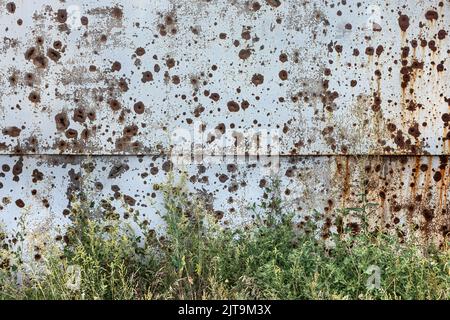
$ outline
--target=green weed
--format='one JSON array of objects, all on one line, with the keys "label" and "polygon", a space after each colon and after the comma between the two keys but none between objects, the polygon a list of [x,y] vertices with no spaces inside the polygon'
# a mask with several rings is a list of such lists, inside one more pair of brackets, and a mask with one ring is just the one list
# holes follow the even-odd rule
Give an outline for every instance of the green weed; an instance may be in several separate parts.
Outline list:
[{"label": "green weed", "polygon": [[[342,209],[339,218],[355,212],[362,222],[362,229],[357,232],[343,228],[342,233],[331,234],[327,242],[322,239],[314,221],[310,221],[303,230],[297,230],[294,221],[295,214],[284,207],[275,180],[267,192],[270,196],[260,205],[266,215],[256,217],[253,223],[239,228],[226,228],[220,226],[199,197],[188,192],[183,179],[176,184],[172,175],[167,183],[159,186],[165,200],[165,234],[160,237],[148,231],[143,238],[135,235],[130,228],[114,219],[96,217],[89,206],[77,205],[72,212],[73,225],[67,232],[65,246],[48,248],[32,273],[23,271],[18,260],[8,259],[4,245],[0,257],[0,299],[297,299],[450,299],[450,248],[437,249],[421,247],[411,242],[400,242],[397,238],[378,232],[368,232],[365,221],[367,209],[374,205],[363,201],[360,208]],[[17,276],[25,274],[19,282]],[[0,242],[5,238],[0,232]]]}]

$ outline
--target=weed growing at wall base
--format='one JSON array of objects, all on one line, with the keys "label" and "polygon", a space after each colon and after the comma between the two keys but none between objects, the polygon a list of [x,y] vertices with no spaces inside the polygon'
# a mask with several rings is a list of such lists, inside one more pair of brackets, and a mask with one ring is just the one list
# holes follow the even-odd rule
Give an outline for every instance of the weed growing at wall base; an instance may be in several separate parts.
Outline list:
[{"label": "weed growing at wall base", "polygon": [[421,247],[411,242],[401,243],[395,238],[382,233],[371,233],[364,229],[357,233],[349,232],[332,236],[332,247],[319,237],[313,222],[302,233],[294,227],[293,213],[286,212],[276,195],[268,203],[262,205],[267,212],[264,217],[258,218],[245,228],[231,229],[220,227],[199,198],[188,193],[183,182],[176,183],[172,180],[159,188],[164,193],[166,232],[163,238],[149,231],[144,238],[136,236],[130,228],[116,220],[93,217],[88,206],[79,205],[72,213],[73,224],[67,233],[67,244],[63,247],[55,247],[44,253],[36,272],[24,272],[19,259],[10,259],[6,245],[2,246],[0,277],[0,299],[7,299],[450,299],[450,249],[444,248],[439,250]]}]

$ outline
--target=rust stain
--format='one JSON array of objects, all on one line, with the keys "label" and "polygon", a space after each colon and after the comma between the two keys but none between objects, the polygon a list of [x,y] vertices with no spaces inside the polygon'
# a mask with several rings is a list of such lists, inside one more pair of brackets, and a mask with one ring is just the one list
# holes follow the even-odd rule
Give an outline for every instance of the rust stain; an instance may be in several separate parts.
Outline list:
[{"label": "rust stain", "polygon": [[[366,9],[374,3],[367,1],[307,1],[303,2],[271,0],[245,3],[238,1],[162,0],[143,6],[139,0],[116,4],[102,0],[78,5],[55,0],[26,2],[0,1],[0,26],[3,31],[0,67],[0,158],[2,162],[0,198],[12,198],[1,205],[2,218],[13,224],[20,210],[61,212],[63,217],[70,215],[71,196],[84,188],[80,180],[91,179],[96,199],[115,202],[107,210],[129,208],[153,214],[146,197],[158,204],[158,190],[154,182],[179,169],[170,156],[177,145],[172,141],[178,133],[185,139],[188,151],[198,146],[202,157],[255,157],[262,162],[250,164],[214,163],[188,163],[190,187],[207,198],[210,211],[222,221],[232,222],[240,208],[265,198],[260,192],[268,177],[255,171],[270,154],[262,148],[264,134],[274,131],[278,139],[284,197],[297,199],[302,212],[319,208],[329,219],[337,207],[357,205],[358,186],[364,181],[370,194],[379,199],[381,216],[375,219],[388,229],[398,225],[406,209],[408,222],[413,225],[422,220],[427,239],[432,235],[442,240],[435,229],[448,211],[448,167],[437,163],[438,156],[450,156],[449,35],[449,6],[443,2],[435,7],[426,2],[391,0],[383,3],[380,17],[367,15]],[[329,236],[332,221],[325,220],[324,236]],[[356,170],[368,160],[365,175]],[[91,156],[93,168],[81,167]],[[222,149],[221,139],[233,141]]]},{"label": "rust stain", "polygon": [[351,185],[351,176],[349,162],[349,157],[345,157],[344,160],[344,166],[342,174],[343,176],[342,184],[343,189],[342,194],[342,206],[345,207],[345,206],[348,201],[350,195]]}]

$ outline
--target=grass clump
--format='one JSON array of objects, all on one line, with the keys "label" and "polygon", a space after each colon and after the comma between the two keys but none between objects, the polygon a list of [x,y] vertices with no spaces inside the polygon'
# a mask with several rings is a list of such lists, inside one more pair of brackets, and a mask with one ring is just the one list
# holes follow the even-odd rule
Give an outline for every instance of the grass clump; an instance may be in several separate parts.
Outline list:
[{"label": "grass clump", "polygon": [[[282,208],[282,202],[275,193],[263,207],[266,212],[265,217],[257,217],[251,225],[236,229],[221,228],[199,198],[188,194],[183,182],[176,184],[172,182],[159,187],[165,197],[165,237],[158,237],[152,232],[138,237],[122,223],[112,219],[94,218],[89,208],[79,207],[73,213],[73,225],[68,231],[65,247],[53,247],[43,257],[36,272],[28,272],[19,282],[17,275],[21,273],[21,267],[5,261],[5,253],[0,260],[0,299],[450,299],[450,250],[446,248],[439,250],[423,247],[410,242],[402,243],[396,238],[382,233],[371,233],[365,228],[356,233],[347,230],[338,235],[331,235],[330,241],[321,240],[314,220],[301,231],[295,228],[294,216]],[[351,208],[363,217],[369,204],[364,204],[362,208]]]}]

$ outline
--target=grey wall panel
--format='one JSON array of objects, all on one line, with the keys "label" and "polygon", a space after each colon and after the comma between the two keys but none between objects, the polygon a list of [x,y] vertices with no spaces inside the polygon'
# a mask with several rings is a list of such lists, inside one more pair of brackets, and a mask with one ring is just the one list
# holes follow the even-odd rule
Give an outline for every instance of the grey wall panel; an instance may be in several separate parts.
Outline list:
[{"label": "grey wall panel", "polygon": [[168,182],[171,175],[176,183],[185,176],[187,190],[194,196],[203,200],[210,215],[226,226],[234,226],[247,223],[263,212],[263,205],[268,205],[274,195],[267,190],[274,189],[274,180],[280,186],[275,189],[286,211],[295,210],[300,227],[318,214],[318,224],[323,226],[323,237],[337,231],[336,219],[339,215],[338,209],[362,206],[361,195],[366,194],[367,202],[378,205],[369,209],[363,218],[354,212],[346,217],[343,225],[357,229],[363,225],[362,218],[367,219],[371,229],[377,228],[406,237],[412,232],[420,239],[442,245],[450,227],[448,178],[450,173],[447,165],[448,157],[362,157],[342,156],[300,157],[282,158],[278,171],[268,174],[273,158],[212,158],[202,162],[178,163],[173,158],[153,156],[108,157],[100,156],[82,158],[77,156],[27,157],[20,158],[3,156],[0,195],[2,202],[0,213],[1,220],[13,236],[20,227],[20,217],[26,217],[28,233],[32,235],[43,227],[52,234],[57,230],[63,232],[81,203],[91,207],[92,214],[102,217],[113,217],[131,224],[137,230],[144,225],[160,233],[165,229],[160,216],[164,213],[163,197],[159,186]]},{"label": "grey wall panel", "polygon": [[[0,27],[3,33],[2,58],[0,62],[2,113],[0,119],[3,132],[1,139],[3,153],[101,154],[170,152],[173,132],[182,129],[194,134],[200,125],[206,132],[218,128],[231,136],[233,131],[246,137],[252,130],[258,133],[278,132],[281,154],[449,154],[447,133],[450,99],[448,64],[450,15],[448,1],[344,1],[258,1],[131,1],[118,4],[110,1],[48,1],[15,1],[15,11],[6,9],[7,1],[2,1]],[[244,147],[237,151],[225,148],[225,155],[249,151]],[[209,143],[196,140],[210,154]]]}]

